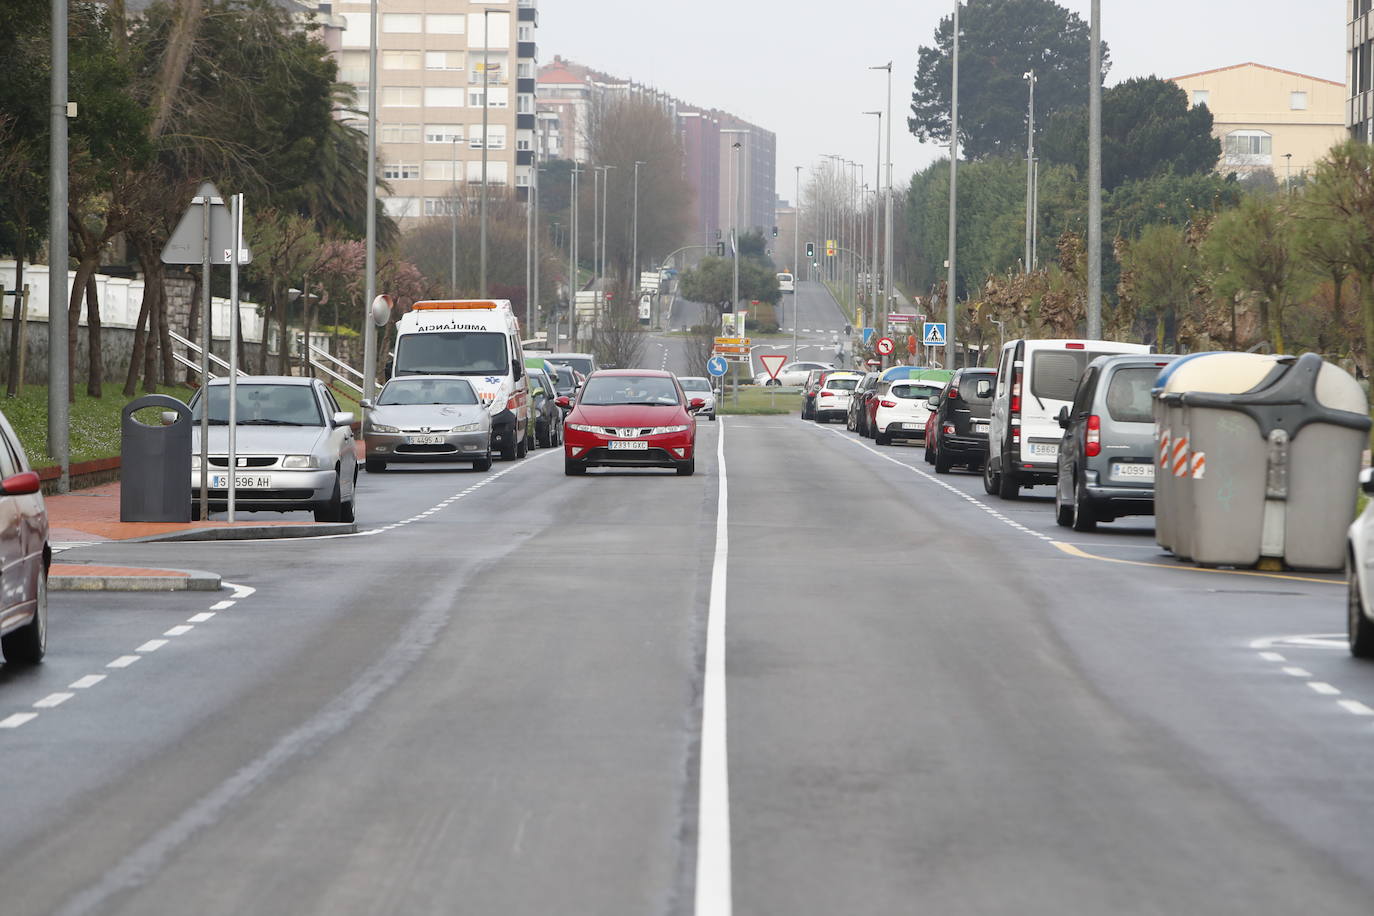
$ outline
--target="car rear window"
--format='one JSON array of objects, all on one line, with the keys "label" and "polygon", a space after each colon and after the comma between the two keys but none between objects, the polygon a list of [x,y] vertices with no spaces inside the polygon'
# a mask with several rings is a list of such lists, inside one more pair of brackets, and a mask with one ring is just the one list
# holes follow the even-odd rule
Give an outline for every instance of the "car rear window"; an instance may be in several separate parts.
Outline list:
[{"label": "car rear window", "polygon": [[1043,350],[1033,354],[1031,365],[1031,393],[1038,398],[1072,402],[1078,382],[1089,363],[1102,354],[1083,350]]},{"label": "car rear window", "polygon": [[1151,391],[1159,371],[1158,367],[1120,368],[1113,375],[1108,387],[1105,400],[1108,413],[1116,422],[1128,422],[1149,423],[1153,422]]},{"label": "car rear window", "polygon": [[902,399],[926,399],[939,394],[942,389],[935,386],[907,383],[909,384],[894,384],[889,391],[894,397]]},{"label": "car rear window", "polygon": [[855,378],[850,377],[848,378],[835,378],[827,379],[825,387],[832,390],[844,390],[851,391],[856,389],[859,380]]}]

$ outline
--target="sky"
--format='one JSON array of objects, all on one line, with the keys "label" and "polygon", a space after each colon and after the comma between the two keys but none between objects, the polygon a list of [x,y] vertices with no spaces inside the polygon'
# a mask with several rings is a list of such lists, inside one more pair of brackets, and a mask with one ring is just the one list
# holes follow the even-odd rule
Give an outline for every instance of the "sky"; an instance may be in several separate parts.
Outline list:
[{"label": "sky", "polygon": [[[939,19],[952,13],[953,2],[919,0],[697,0],[680,6],[655,0],[540,0],[538,44],[542,64],[559,55],[623,78],[652,85],[692,104],[728,110],[777,134],[778,195],[792,199],[796,166],[812,167],[827,153],[866,164],[867,181],[877,160],[877,119],[861,112],[887,107],[887,73],[866,69],[893,61],[892,91],[894,176],[898,187],[946,150],[917,142],[904,128],[920,45],[930,45]],[[1107,84],[1138,76],[1172,77],[1250,61],[1336,81],[1345,81],[1345,0],[1316,0],[1309,5],[1273,0],[1102,0],[1102,33],[1113,61]],[[1091,0],[1059,0],[1087,21]]]}]

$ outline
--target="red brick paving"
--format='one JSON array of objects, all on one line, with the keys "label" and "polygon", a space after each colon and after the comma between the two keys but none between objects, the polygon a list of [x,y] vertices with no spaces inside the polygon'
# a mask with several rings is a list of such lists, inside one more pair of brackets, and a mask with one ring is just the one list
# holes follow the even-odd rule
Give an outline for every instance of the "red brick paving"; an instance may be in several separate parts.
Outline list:
[{"label": "red brick paving", "polygon": [[250,521],[236,521],[232,527],[224,520],[179,523],[141,522],[120,522],[120,486],[118,482],[46,497],[51,541],[90,541],[130,539],[201,528],[246,527],[306,525],[314,523],[307,522],[271,520],[255,517]]}]

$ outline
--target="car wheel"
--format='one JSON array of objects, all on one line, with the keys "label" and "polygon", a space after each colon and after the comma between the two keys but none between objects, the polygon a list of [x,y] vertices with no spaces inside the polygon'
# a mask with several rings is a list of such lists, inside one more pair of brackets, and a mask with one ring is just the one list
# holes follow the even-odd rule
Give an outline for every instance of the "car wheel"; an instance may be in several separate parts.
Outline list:
[{"label": "car wheel", "polygon": [[693,458],[676,465],[676,472],[678,476],[693,476],[695,467],[695,460]]},{"label": "car wheel", "polygon": [[41,571],[38,579],[34,618],[30,623],[0,638],[0,644],[6,663],[14,665],[32,665],[41,662],[46,652],[48,615],[47,588],[48,573],[46,569]]},{"label": "car wheel", "polygon": [[474,460],[473,465],[473,470],[482,472],[489,471],[493,462],[491,453],[488,451],[487,455],[482,458]]},{"label": "car wheel", "polygon": [[890,441],[890,437],[883,433],[875,430],[874,437],[875,444],[882,446],[888,445]]},{"label": "car wheel", "polygon": [[713,410],[709,415],[709,422],[715,422],[717,418],[715,411]]},{"label": "car wheel", "polygon": [[935,456],[934,463],[936,474],[948,474],[952,468],[953,464],[953,460],[946,457],[943,452],[937,451]]},{"label": "car wheel", "polygon": [[586,466],[569,458],[565,457],[565,476],[581,476],[586,474],[587,470]]},{"label": "car wheel", "polygon": [[511,461],[519,457],[518,452],[518,446],[515,440],[515,434],[516,430],[513,426],[511,431],[503,440],[500,452],[500,456],[502,460]]},{"label": "car wheel", "polygon": [[374,459],[364,459],[365,470],[369,473],[380,473],[385,471],[388,465],[385,461]]},{"label": "car wheel", "polygon": [[336,478],[332,494],[328,503],[322,507],[318,507],[313,510],[314,520],[318,522],[336,522],[341,520],[342,507],[340,487],[336,469]]},{"label": "car wheel", "polygon": [[1009,463],[1004,459],[1002,472],[998,476],[998,488],[997,493],[1003,500],[1014,500],[1019,497],[1021,488],[1013,470],[1009,467]]},{"label": "car wheel", "polygon": [[517,445],[516,459],[524,459],[530,450],[530,439],[527,426],[527,431],[525,435],[520,438]]},{"label": "car wheel", "polygon": [[778,379],[774,378],[766,381],[765,386],[779,386],[782,384]]},{"label": "car wheel", "polygon": [[1073,507],[1064,504],[1062,497],[1062,481],[1057,481],[1055,491],[1055,510],[1056,524],[1062,527],[1071,527],[1073,520]]},{"label": "car wheel", "polygon": [[[1348,559],[1347,569],[1348,591],[1348,636],[1350,651],[1353,656],[1361,658],[1374,658],[1374,624],[1365,616],[1363,595],[1356,570],[1354,556]],[[7,658],[9,652],[6,645]]]},{"label": "car wheel", "polygon": [[1080,481],[1075,484],[1075,500],[1072,509],[1072,529],[1081,532],[1088,532],[1095,529],[1098,521],[1096,512]]},{"label": "car wheel", "polygon": [[193,496],[190,517],[190,521],[197,522],[201,520],[199,501],[197,497]]},{"label": "car wheel", "polygon": [[552,431],[550,425],[546,423],[542,431],[536,426],[535,440],[538,448],[547,448],[552,447]]},{"label": "car wheel", "polygon": [[990,461],[985,461],[983,468],[983,482],[986,493],[990,495],[998,495],[1000,488],[1000,474],[993,471],[991,466]]},{"label": "car wheel", "polygon": [[356,496],[345,502],[341,503],[338,521],[345,523],[353,523],[356,519]]}]

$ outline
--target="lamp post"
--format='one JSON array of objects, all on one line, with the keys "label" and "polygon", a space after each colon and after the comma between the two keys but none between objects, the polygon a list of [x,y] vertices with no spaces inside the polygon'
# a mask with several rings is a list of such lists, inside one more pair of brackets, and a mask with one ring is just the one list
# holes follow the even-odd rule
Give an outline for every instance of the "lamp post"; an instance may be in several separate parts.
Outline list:
[{"label": "lamp post", "polygon": [[458,294],[457,277],[458,202],[457,181],[457,152],[459,140],[456,134],[451,139],[452,144],[451,173],[451,197],[449,206],[451,219],[451,288],[450,295],[457,299]]},{"label": "lamp post", "polygon": [[[68,230],[68,143],[67,126],[68,80],[68,0],[51,0],[51,24],[52,65],[50,81],[50,163],[49,208],[49,371],[47,440],[49,453],[57,460],[60,468],[58,491],[66,493],[70,488],[69,465],[69,382],[67,302]],[[16,322],[20,311],[16,306],[15,317]],[[15,298],[17,307],[22,299]]]},{"label": "lamp post", "polygon": [[640,292],[640,277],[638,257],[638,180],[640,167],[647,163],[637,160],[634,163],[632,238],[631,287],[634,291],[633,301],[638,305]]},{"label": "lamp post", "polygon": [[375,393],[377,358],[377,327],[371,316],[371,305],[376,296],[376,169],[377,147],[377,68],[378,42],[378,0],[370,0],[370,23],[368,99],[366,218],[364,329],[363,398],[372,398]]},{"label": "lamp post", "polygon": [[871,290],[872,314],[871,320],[875,325],[880,321],[885,322],[880,326],[885,327],[886,313],[879,313],[879,262],[878,258],[879,206],[881,199],[881,167],[883,112],[879,110],[863,112],[867,115],[877,116],[877,149],[875,165],[875,193],[871,264],[872,265]]},{"label": "lamp post", "polygon": [[1291,195],[1291,166],[1292,152],[1282,154],[1286,161],[1286,167],[1285,192]]},{"label": "lamp post", "polygon": [[483,53],[482,134],[480,239],[479,249],[480,267],[480,295],[483,299],[488,297],[487,265],[488,174],[489,128],[489,51],[490,47],[489,24],[490,9],[483,9]]},{"label": "lamp post", "polygon": [[1032,238],[1033,234],[1034,186],[1034,99],[1036,80],[1035,72],[1031,70],[1023,73],[1023,78],[1027,81],[1029,89],[1028,116],[1027,177],[1025,227],[1025,252],[1022,272],[1029,274],[1033,268]]},{"label": "lamp post", "polygon": [[[947,312],[945,349],[949,369],[956,368],[955,349],[955,325],[957,229],[957,171],[958,149],[958,92],[959,14],[960,0],[956,0],[953,17],[952,38],[952,85],[951,108],[950,169],[946,307]],[[891,227],[889,218],[888,232],[890,239]],[[890,150],[889,146],[889,171],[890,167]]]},{"label": "lamp post", "polygon": [[793,261],[794,283],[792,325],[793,323],[793,337],[792,360],[796,362],[798,347],[798,334],[799,318],[796,287],[800,281],[799,244],[801,229],[801,213],[800,180],[801,166],[794,166],[795,172],[794,240],[794,256]]},{"label": "lamp post", "polygon": [[1092,0],[1091,5],[1089,99],[1088,240],[1087,338],[1099,339],[1102,333],[1101,318],[1101,265],[1102,243],[1101,210],[1101,90],[1100,39],[1100,0]]},{"label": "lamp post", "polygon": [[569,251],[570,265],[568,284],[568,322],[570,346],[575,343],[576,319],[576,295],[579,284],[578,253],[578,183],[577,176],[583,171],[575,166],[570,171],[570,208]]},{"label": "lamp post", "polygon": [[[883,249],[884,281],[883,316],[892,303],[893,277],[893,174],[892,151],[892,80],[893,62],[889,61],[885,65],[870,67],[869,70],[883,70],[887,71],[886,138],[886,154],[884,212],[884,245]],[[957,28],[958,18],[956,1],[955,24],[955,47],[957,56]],[[948,329],[952,335],[953,329],[952,323]]]},{"label": "lamp post", "polygon": [[608,225],[609,171],[617,167],[612,165],[604,165],[599,167],[604,171],[601,190],[602,195],[601,210],[601,246],[599,275],[603,278],[603,287],[606,274],[606,267],[608,243]]},{"label": "lamp post", "polygon": [[737,308],[739,301],[739,259],[737,226],[739,217],[739,191],[737,178],[738,168],[738,162],[742,145],[741,141],[736,141],[731,145],[734,152],[732,157],[731,176],[732,209],[731,226],[731,242],[733,261],[732,299],[731,305],[733,314]]}]

